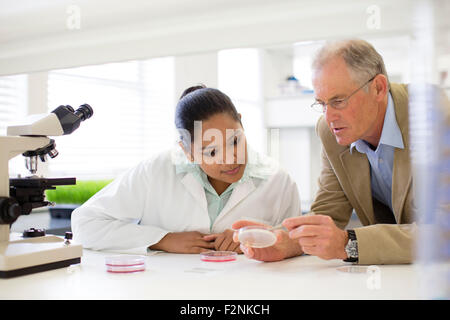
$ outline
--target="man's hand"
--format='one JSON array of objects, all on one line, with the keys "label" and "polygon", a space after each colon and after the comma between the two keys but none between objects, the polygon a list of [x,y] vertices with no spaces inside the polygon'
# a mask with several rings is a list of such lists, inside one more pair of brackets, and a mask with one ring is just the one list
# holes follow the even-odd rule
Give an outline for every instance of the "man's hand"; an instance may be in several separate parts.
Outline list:
[{"label": "man's hand", "polygon": [[302,216],[290,218],[283,221],[283,225],[289,230],[289,237],[292,239],[296,239],[301,246],[302,250],[307,254],[314,255],[326,260],[333,259],[347,259],[347,255],[345,251],[345,247],[348,241],[348,237],[347,232],[338,228],[335,224],[331,217],[324,215],[313,215],[309,216]]},{"label": "man's hand", "polygon": [[160,250],[173,253],[199,253],[216,249],[213,242],[207,241],[202,238],[206,235],[196,231],[190,231],[192,232],[187,232],[169,233],[164,237],[156,244],[150,246],[150,250]]},{"label": "man's hand", "polygon": [[[289,238],[288,233],[282,230],[274,230],[277,237],[277,241],[273,246],[265,248],[252,248],[241,244],[240,247],[245,256],[252,259],[269,262],[274,261],[279,261],[288,258],[301,255],[302,251],[297,241]],[[260,225],[265,226],[262,224],[253,222],[251,221],[242,220],[235,222],[232,226],[233,229],[237,230],[243,227],[253,225]],[[239,242],[238,237],[238,233],[239,232],[235,231],[232,239],[236,242]]]},{"label": "man's hand", "polygon": [[209,242],[214,241],[214,249],[217,251],[232,251],[236,252],[240,254],[242,253],[241,249],[239,247],[239,243],[234,242],[233,239],[233,235],[234,231],[230,229],[228,229],[224,231],[224,232],[216,234],[212,234],[204,236],[203,239],[204,240]]}]

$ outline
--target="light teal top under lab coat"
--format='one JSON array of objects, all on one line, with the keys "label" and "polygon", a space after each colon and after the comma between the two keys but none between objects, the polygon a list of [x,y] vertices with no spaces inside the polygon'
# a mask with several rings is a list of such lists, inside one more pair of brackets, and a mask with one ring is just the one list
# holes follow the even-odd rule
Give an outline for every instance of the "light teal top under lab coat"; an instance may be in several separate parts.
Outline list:
[{"label": "light teal top under lab coat", "polygon": [[248,152],[248,160],[243,175],[240,180],[232,184],[219,196],[210,183],[207,176],[198,164],[189,162],[177,163],[176,166],[176,173],[192,173],[204,188],[207,204],[208,212],[210,220],[210,226],[212,227],[213,223],[225,206],[229,199],[234,189],[237,185],[242,183],[253,177],[261,179],[267,179],[274,171],[267,171],[267,165],[258,162],[259,158],[255,151],[252,151],[249,147]]}]

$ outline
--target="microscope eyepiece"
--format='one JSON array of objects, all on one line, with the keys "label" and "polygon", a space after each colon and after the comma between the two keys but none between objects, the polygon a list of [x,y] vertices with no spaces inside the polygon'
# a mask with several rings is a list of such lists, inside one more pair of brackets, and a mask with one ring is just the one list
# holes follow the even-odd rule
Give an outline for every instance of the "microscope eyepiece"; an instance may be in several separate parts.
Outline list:
[{"label": "microscope eyepiece", "polygon": [[84,104],[80,106],[74,113],[76,115],[83,121],[90,118],[93,114],[93,110],[91,106],[87,104]]},{"label": "microscope eyepiece", "polygon": [[70,134],[74,131],[79,127],[81,122],[93,116],[93,110],[91,106],[87,104],[82,104],[76,111],[69,105],[62,105],[51,112],[56,114],[63,130],[64,135]]},{"label": "microscope eyepiece", "polygon": [[75,111],[70,105],[65,105],[67,106],[63,106],[64,108],[68,110],[72,113],[76,112]]}]

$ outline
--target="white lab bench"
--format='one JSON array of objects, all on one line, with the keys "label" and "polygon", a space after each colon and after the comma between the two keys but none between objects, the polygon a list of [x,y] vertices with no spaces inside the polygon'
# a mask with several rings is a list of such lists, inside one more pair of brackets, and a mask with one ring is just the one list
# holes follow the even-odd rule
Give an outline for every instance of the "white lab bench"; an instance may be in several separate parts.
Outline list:
[{"label": "white lab bench", "polygon": [[0,279],[0,299],[117,299],[198,300],[287,300],[310,299],[422,299],[419,295],[418,280],[419,271],[416,265],[387,265],[373,266],[370,272],[366,272],[367,266],[352,269],[360,272],[342,272],[336,268],[353,265],[337,260],[326,261],[313,256],[301,256],[278,262],[267,263],[248,259],[240,254],[235,262],[203,262],[197,254],[175,254],[159,252],[146,257],[146,270],[142,272],[123,274],[107,273],[105,265],[105,257],[113,253],[91,251],[84,249],[80,264],[60,269],[8,279]]}]

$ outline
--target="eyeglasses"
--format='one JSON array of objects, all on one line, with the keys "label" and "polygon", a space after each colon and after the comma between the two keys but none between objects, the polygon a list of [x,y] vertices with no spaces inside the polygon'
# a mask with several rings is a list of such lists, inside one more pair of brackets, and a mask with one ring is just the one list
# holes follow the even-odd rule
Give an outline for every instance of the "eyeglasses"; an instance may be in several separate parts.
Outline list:
[{"label": "eyeglasses", "polygon": [[365,86],[373,80],[378,74],[374,76],[360,87],[354,91],[348,96],[346,98],[340,99],[335,99],[327,103],[321,102],[316,102],[311,105],[311,108],[316,111],[321,113],[325,113],[327,106],[328,105],[333,108],[339,110],[341,110],[347,107],[349,99],[356,93]]}]

